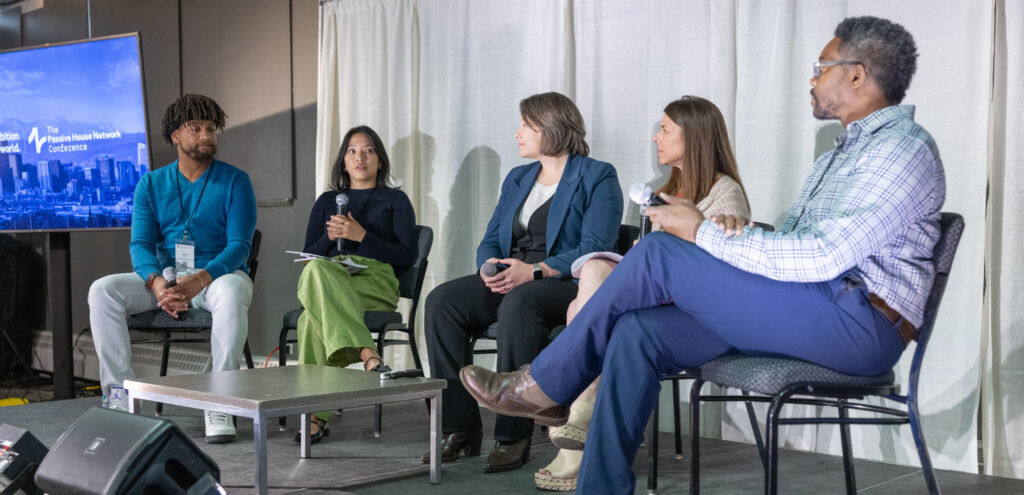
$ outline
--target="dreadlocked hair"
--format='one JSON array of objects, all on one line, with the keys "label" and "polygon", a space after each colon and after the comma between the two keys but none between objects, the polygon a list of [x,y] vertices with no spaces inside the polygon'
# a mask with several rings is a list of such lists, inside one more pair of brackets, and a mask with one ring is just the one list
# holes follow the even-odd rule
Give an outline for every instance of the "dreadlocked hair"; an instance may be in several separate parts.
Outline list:
[{"label": "dreadlocked hair", "polygon": [[227,116],[218,104],[211,98],[203,95],[191,94],[185,94],[168,107],[162,120],[163,137],[168,144],[173,144],[171,135],[184,124],[195,121],[206,121],[213,122],[218,130],[223,130]]}]

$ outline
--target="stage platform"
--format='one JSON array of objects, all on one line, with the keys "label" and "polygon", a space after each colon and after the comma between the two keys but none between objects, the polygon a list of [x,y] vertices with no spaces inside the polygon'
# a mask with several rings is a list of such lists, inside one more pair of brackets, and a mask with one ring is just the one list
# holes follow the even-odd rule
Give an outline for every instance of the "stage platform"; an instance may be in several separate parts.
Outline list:
[{"label": "stage platform", "polygon": [[[427,449],[429,430],[426,405],[421,401],[384,406],[383,437],[373,438],[373,408],[367,407],[349,410],[331,417],[331,437],[313,447],[314,459],[299,459],[299,446],[292,441],[298,426],[297,417],[289,418],[288,432],[272,428],[268,435],[269,457],[269,492],[276,495],[291,494],[349,493],[366,494],[481,494],[494,495],[539,493],[533,485],[533,472],[550,462],[556,450],[537,428],[530,462],[521,470],[486,475],[482,470],[491,445],[489,428],[493,425],[493,414],[484,410],[485,442],[482,456],[445,464],[441,485],[429,485],[428,466],[419,463],[419,455]],[[754,445],[705,439],[702,443],[702,490],[709,494],[750,494],[763,492],[763,473]],[[230,494],[253,493],[252,422],[239,419],[239,440],[230,444],[204,444],[202,412],[167,405],[164,417],[173,421],[221,466],[222,483]],[[781,449],[780,494],[844,494],[842,461],[839,457]],[[49,447],[77,417],[100,403],[98,397],[0,407],[0,421],[26,428]],[[908,495],[927,492],[919,469],[858,460],[856,465],[859,493]],[[1024,481],[941,470],[937,474],[943,493],[964,495],[1024,493]],[[674,460],[673,441],[669,433],[660,434],[659,494],[688,494],[689,459]],[[638,476],[636,494],[646,494],[646,449],[642,447],[633,467]],[[143,414],[153,415],[153,404],[144,402]]]}]

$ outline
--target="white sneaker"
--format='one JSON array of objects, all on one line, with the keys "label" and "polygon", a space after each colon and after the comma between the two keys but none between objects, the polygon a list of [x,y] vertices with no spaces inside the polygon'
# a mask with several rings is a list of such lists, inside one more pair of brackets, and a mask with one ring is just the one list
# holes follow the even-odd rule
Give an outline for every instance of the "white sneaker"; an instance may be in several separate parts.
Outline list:
[{"label": "white sneaker", "polygon": [[232,442],[236,439],[237,433],[233,421],[233,417],[227,414],[208,410],[203,412],[205,413],[205,443],[225,443]]}]

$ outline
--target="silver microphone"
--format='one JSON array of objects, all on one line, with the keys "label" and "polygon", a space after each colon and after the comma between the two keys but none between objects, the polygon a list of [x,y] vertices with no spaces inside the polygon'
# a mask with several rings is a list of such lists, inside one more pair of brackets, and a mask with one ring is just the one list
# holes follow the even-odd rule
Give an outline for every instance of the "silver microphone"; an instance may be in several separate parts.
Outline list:
[{"label": "silver microphone", "polygon": [[629,195],[631,200],[642,207],[641,212],[641,219],[640,232],[638,240],[652,231],[652,224],[649,218],[646,214],[646,207],[651,206],[663,205],[667,204],[661,197],[653,193],[652,188],[645,183],[638,182],[631,185]]},{"label": "silver microphone", "polygon": [[[347,215],[347,210],[349,199],[347,193],[338,193],[335,200],[337,207],[337,215],[343,216]],[[336,241],[336,246],[339,253],[342,251],[342,239],[338,238]]]},{"label": "silver microphone", "polygon": [[177,284],[176,279],[176,270],[172,267],[164,267],[162,274],[163,278],[167,281],[166,288],[174,287]]}]

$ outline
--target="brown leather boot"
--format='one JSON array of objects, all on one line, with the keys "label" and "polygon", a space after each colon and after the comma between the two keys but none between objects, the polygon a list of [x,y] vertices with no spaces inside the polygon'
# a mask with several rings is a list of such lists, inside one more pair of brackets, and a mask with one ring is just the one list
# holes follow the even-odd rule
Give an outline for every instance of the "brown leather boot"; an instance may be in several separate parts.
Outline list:
[{"label": "brown leather boot", "polygon": [[472,365],[460,369],[460,380],[470,394],[483,406],[497,413],[510,416],[532,419],[539,424],[549,426],[560,426],[566,423],[569,415],[569,408],[557,404],[544,393],[531,376],[528,364],[515,372],[505,373],[495,373],[485,368]]}]

